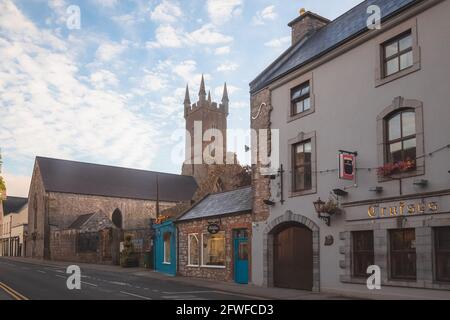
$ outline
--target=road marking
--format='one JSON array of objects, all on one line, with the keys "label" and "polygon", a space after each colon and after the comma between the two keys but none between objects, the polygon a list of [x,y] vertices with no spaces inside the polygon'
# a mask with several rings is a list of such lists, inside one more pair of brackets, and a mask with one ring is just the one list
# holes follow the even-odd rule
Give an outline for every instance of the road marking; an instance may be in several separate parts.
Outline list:
[{"label": "road marking", "polygon": [[61,278],[66,279],[66,277],[61,275],[57,275],[55,276]]},{"label": "road marking", "polygon": [[98,287],[98,285],[86,282],[82,281],[81,282],[81,283],[95,287]]},{"label": "road marking", "polygon": [[189,294],[206,293],[216,293],[216,291],[208,290],[210,291],[193,291],[177,292],[161,292],[164,294],[171,294],[175,295],[180,294]]},{"label": "road marking", "polygon": [[1,288],[15,299],[18,300],[29,300],[29,299],[18,292],[11,288],[5,284],[1,282],[0,283],[0,288]]},{"label": "road marking", "polygon": [[120,291],[120,293],[131,296],[147,300],[152,300],[152,298],[142,296],[135,294],[122,291]]},{"label": "road marking", "polygon": [[121,282],[111,281],[105,281],[108,282],[112,284],[123,286],[130,286],[129,284]]},{"label": "road marking", "polygon": [[170,296],[164,296],[160,297],[163,299],[178,300],[190,300],[196,299],[200,298],[194,295],[172,295],[174,296],[168,295]]},{"label": "road marking", "polygon": [[46,272],[41,270],[37,270],[37,272],[44,274],[46,274]]}]

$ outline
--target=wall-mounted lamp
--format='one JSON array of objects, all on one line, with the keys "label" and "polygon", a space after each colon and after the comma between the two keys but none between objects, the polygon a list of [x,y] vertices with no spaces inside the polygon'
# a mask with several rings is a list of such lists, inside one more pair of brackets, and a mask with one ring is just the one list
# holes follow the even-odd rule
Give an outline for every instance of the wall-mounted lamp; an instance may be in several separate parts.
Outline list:
[{"label": "wall-mounted lamp", "polygon": [[318,217],[326,222],[327,226],[330,226],[330,215],[328,214],[323,214],[324,212],[325,202],[320,199],[320,196],[317,201],[313,202],[316,212],[318,215]]}]

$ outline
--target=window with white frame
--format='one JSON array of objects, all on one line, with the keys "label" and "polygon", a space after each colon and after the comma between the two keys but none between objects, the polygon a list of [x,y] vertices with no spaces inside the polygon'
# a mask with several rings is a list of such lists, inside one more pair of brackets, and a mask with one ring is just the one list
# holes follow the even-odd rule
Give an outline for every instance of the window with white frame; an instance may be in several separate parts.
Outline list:
[{"label": "window with white frame", "polygon": [[200,246],[199,235],[197,234],[189,234],[188,237],[188,265],[193,266],[199,266],[200,262]]},{"label": "window with white frame", "polygon": [[225,267],[225,232],[220,232],[216,234],[203,234],[202,239],[202,265],[210,267]]},{"label": "window with white frame", "polygon": [[163,238],[163,244],[164,252],[163,259],[164,257],[163,263],[168,264],[172,263],[171,262],[171,233],[169,232],[165,232]]}]

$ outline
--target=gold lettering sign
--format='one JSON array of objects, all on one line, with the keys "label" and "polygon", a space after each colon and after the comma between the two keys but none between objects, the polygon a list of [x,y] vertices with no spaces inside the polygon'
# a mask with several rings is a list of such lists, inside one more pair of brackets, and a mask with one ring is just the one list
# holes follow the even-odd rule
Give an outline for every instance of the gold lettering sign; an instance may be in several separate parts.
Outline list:
[{"label": "gold lettering sign", "polygon": [[370,206],[368,209],[368,215],[370,218],[385,217],[393,217],[405,215],[407,214],[412,215],[416,214],[435,213],[439,211],[439,204],[436,202],[428,202],[410,203],[400,202],[399,205],[393,206],[385,206],[387,207],[379,206]]}]

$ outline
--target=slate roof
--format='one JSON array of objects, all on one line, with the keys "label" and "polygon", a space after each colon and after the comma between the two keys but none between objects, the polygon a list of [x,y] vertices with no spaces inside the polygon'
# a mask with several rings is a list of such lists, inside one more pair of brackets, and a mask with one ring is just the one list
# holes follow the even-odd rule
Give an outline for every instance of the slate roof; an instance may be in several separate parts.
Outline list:
[{"label": "slate roof", "polygon": [[26,206],[28,202],[28,198],[16,197],[7,196],[6,200],[2,201],[3,209],[3,214],[6,215],[13,213],[18,213]]},{"label": "slate roof", "polygon": [[89,213],[91,214],[86,214],[78,216],[76,220],[67,228],[70,229],[79,229],[96,213]]},{"label": "slate roof", "polygon": [[45,190],[49,192],[55,192],[125,198],[130,199],[153,200],[157,199],[157,177],[158,175],[159,195],[159,200],[173,202],[190,201],[197,188],[197,184],[193,177],[133,169],[63,160],[40,157],[36,157],[36,162],[39,167]]},{"label": "slate roof", "polygon": [[243,212],[252,210],[252,187],[246,187],[231,191],[212,194],[208,195],[181,216],[177,221],[184,221],[209,217],[219,216]]},{"label": "slate roof", "polygon": [[366,0],[334,20],[319,30],[310,37],[292,46],[285,52],[250,83],[250,92],[254,93],[262,89],[271,83],[291,72],[316,59],[358,35],[364,32],[368,31],[367,24],[367,7],[371,5],[376,5],[381,8],[382,22],[412,6],[425,0]]}]

